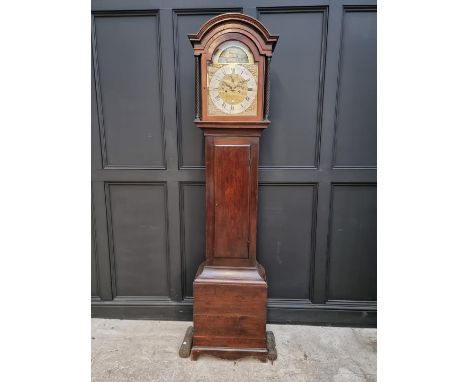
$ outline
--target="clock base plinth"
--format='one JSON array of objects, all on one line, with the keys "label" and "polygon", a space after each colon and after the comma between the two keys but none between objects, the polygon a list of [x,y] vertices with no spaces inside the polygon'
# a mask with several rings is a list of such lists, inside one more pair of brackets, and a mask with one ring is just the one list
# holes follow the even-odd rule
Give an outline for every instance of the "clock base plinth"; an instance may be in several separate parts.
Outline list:
[{"label": "clock base plinth", "polygon": [[266,361],[269,357],[266,324],[267,285],[264,270],[257,262],[256,267],[243,267],[209,266],[204,263],[199,268],[193,285],[194,295],[194,312],[193,319],[194,323],[192,359],[196,360],[200,354],[207,354],[229,359],[236,359],[244,357],[253,357]]},{"label": "clock base plinth", "polygon": [[192,360],[198,360],[199,356],[205,354],[214,356],[220,358],[233,360],[245,357],[251,357],[259,359],[264,363],[267,359],[272,362],[277,359],[277,354],[274,333],[271,331],[267,331],[267,354],[265,358],[264,349],[243,349],[221,348],[207,348],[197,347],[192,350],[193,332],[193,326],[188,327],[182,343],[179,350],[179,356],[182,358],[186,358],[191,357]]},{"label": "clock base plinth", "polygon": [[[208,348],[196,347],[187,353],[191,355],[191,359],[195,361],[202,355],[209,355],[220,358],[232,360],[236,360],[241,358],[248,357],[256,358],[263,362],[269,360],[273,363],[277,358],[277,354],[275,340],[273,332],[267,330],[267,351],[265,355],[265,349],[244,349],[222,348]],[[189,327],[191,335],[193,334],[193,328]],[[180,355],[184,358],[186,358],[190,355]]]},{"label": "clock base plinth", "polygon": [[231,348],[226,348],[204,347],[193,347],[191,353],[191,360],[197,361],[200,355],[208,355],[213,356],[219,358],[231,360],[235,360],[246,357],[250,357],[258,359],[262,362],[267,362],[268,358],[268,349],[264,348],[265,349]]}]

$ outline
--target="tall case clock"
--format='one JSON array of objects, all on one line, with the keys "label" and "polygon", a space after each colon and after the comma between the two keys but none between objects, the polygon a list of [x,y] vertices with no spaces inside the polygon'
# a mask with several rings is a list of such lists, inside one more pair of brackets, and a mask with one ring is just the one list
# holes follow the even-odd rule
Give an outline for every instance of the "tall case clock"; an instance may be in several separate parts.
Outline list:
[{"label": "tall case clock", "polygon": [[256,260],[259,139],[263,130],[268,127],[270,82],[269,71],[270,61],[278,36],[271,35],[257,19],[238,13],[227,13],[215,17],[206,22],[197,33],[188,36],[194,48],[196,79],[195,124],[204,131],[206,172],[206,258],[199,268],[193,284],[194,298],[192,359],[196,360],[202,353],[232,359],[248,356],[253,356],[265,361],[272,358],[272,353],[269,349],[269,335],[266,331],[267,281],[265,270]]}]

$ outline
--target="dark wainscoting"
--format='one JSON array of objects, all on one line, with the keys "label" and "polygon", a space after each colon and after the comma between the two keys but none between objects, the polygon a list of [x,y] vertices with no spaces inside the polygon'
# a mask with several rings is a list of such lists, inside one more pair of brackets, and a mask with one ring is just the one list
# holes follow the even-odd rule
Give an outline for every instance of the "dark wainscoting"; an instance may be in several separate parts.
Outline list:
[{"label": "dark wainscoting", "polygon": [[263,0],[236,1],[178,0],[92,0],[92,237],[92,317],[177,320],[192,320],[192,284],[197,267],[204,258],[204,151],[202,133],[194,124],[194,58],[187,34],[196,32],[205,21],[217,14],[233,11],[241,12],[260,19],[271,32],[281,35],[271,65],[271,124],[261,139],[259,182],[258,260],[266,267],[269,283],[268,321],[275,323],[357,326],[377,326],[376,247],[376,2],[368,0],[343,1],[297,0],[274,2]]}]

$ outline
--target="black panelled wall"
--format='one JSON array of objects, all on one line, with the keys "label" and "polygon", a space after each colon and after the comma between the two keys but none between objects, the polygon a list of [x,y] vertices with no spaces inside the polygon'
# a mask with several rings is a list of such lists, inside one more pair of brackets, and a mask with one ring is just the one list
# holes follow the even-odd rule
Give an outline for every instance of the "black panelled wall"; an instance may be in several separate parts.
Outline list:
[{"label": "black panelled wall", "polygon": [[261,138],[259,181],[258,259],[266,268],[269,285],[268,322],[369,326],[376,324],[376,1],[290,1],[124,0],[92,0],[92,6],[92,294],[92,315],[98,317],[190,320],[192,312],[192,284],[196,269],[204,257],[204,161],[202,132],[194,126],[194,58],[187,34],[196,32],[205,21],[219,13],[239,11],[257,18],[280,37],[272,62],[270,126]]}]

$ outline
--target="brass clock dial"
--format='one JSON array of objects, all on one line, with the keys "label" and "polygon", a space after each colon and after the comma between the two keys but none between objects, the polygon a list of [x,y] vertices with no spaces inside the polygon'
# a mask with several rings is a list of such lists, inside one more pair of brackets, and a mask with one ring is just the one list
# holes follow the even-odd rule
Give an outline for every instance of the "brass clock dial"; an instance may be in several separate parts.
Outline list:
[{"label": "brass clock dial", "polygon": [[258,68],[249,49],[243,43],[236,41],[227,41],[220,45],[214,55],[213,62],[208,65],[207,77],[208,91],[208,115],[256,115],[257,107]]},{"label": "brass clock dial", "polygon": [[257,84],[254,75],[246,68],[242,66],[234,64],[235,65],[227,65],[218,69],[214,74],[209,83],[209,95],[213,103],[217,109],[227,114],[238,114],[246,111],[252,104],[256,96]]}]

